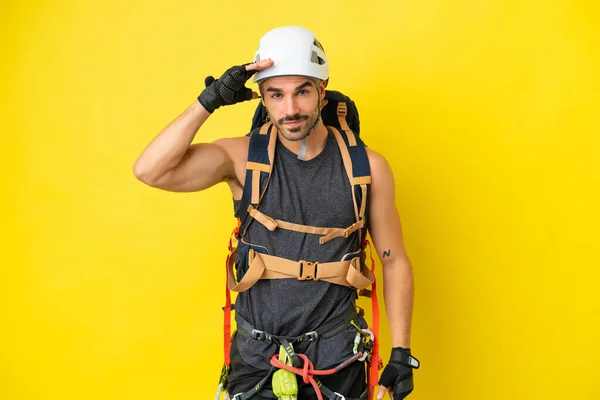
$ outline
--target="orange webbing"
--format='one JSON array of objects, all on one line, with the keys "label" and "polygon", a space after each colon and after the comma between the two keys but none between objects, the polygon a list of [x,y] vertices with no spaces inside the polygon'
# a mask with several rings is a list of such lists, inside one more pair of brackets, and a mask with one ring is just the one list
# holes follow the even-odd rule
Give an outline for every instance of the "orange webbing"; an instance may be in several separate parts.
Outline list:
[{"label": "orange webbing", "polygon": [[350,260],[324,263],[301,261],[295,261],[256,252],[250,248],[248,252],[249,266],[243,277],[237,284],[233,276],[233,271],[235,260],[230,258],[228,268],[228,285],[230,290],[237,292],[246,291],[261,279],[276,279],[295,278],[301,280],[321,280],[332,283],[359,289],[364,289],[373,283],[372,272],[365,268],[360,272],[361,260],[359,256]]},{"label": "orange webbing", "polygon": [[256,220],[264,226],[270,231],[274,231],[278,228],[278,223],[272,218],[264,214],[257,209],[250,205],[249,205],[247,210],[250,216]]},{"label": "orange webbing", "polygon": [[270,127],[272,123],[270,122],[266,122],[268,123],[263,124],[259,132],[260,135],[264,135],[268,133],[269,127]]},{"label": "orange webbing", "polygon": [[375,388],[378,384],[378,372],[381,367],[382,369],[382,363],[379,354],[379,309],[376,289],[375,272],[375,264],[372,253],[372,249],[369,241],[365,238],[364,245],[369,248],[369,254],[371,261],[371,271],[373,278],[371,298],[372,304],[372,325],[371,329],[375,337],[371,353],[371,358],[368,376],[368,396],[369,400],[374,399]]},{"label": "orange webbing", "polygon": [[347,136],[348,140],[350,146],[356,146],[356,140],[346,120],[347,110],[347,104],[344,102],[339,102],[338,105],[337,112],[338,118],[341,128]]},{"label": "orange webbing", "polygon": [[[305,233],[323,235],[325,235],[319,239],[320,244],[324,244],[333,239],[339,237],[347,237],[355,231],[364,227],[365,223],[364,217],[358,222],[346,228],[331,228],[319,227],[297,224],[273,218],[268,216],[252,206],[253,205],[249,205],[247,210],[250,216],[267,228],[269,231],[274,231],[278,228]],[[364,216],[364,206],[362,206],[361,211],[362,215]]]},{"label": "orange webbing", "polygon": [[320,244],[323,244],[333,239],[338,237],[342,237],[346,238],[352,233],[358,230],[363,228],[365,224],[364,218],[360,218],[362,219],[358,222],[353,224],[349,227],[344,229],[339,229],[334,232],[319,239]]},{"label": "orange webbing", "polygon": [[[354,178],[352,168],[352,161],[349,152],[348,148],[341,135],[338,130],[334,127],[330,127],[338,144],[338,145],[343,162],[349,180],[352,184]],[[354,188],[352,188],[352,196],[355,214],[355,218],[357,222],[360,221],[359,213],[359,209],[357,205],[356,197],[354,194]]]},{"label": "orange webbing", "polygon": [[246,169],[249,170],[258,170],[258,171],[270,173],[270,166],[269,164],[265,164],[247,161],[246,165]]}]

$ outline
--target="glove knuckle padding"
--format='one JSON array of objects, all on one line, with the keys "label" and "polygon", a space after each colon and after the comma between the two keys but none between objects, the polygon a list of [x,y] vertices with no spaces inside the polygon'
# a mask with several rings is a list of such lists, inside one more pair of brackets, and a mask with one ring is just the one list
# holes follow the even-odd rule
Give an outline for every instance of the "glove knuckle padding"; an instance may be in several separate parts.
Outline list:
[{"label": "glove knuckle padding", "polygon": [[224,103],[225,104],[233,104],[235,101],[235,91],[223,82],[219,85],[219,87],[218,91],[220,96]]},{"label": "glove knuckle padding", "polygon": [[243,71],[239,69],[235,69],[237,70],[232,71],[231,75],[230,75],[234,80],[240,84],[240,89],[244,84],[249,78],[248,74]]},{"label": "glove knuckle padding", "polygon": [[237,91],[243,87],[243,82],[241,82],[235,79],[232,75],[228,74],[229,75],[225,75],[222,79],[222,84],[233,91]]},{"label": "glove knuckle padding", "polygon": [[201,104],[211,113],[216,109],[224,105],[231,105],[240,102],[252,99],[252,90],[245,87],[245,82],[257,71],[247,71],[245,66],[249,64],[245,64],[241,66],[236,66],[228,69],[219,79],[215,80],[213,76],[208,76],[205,80],[205,89],[198,98]]}]

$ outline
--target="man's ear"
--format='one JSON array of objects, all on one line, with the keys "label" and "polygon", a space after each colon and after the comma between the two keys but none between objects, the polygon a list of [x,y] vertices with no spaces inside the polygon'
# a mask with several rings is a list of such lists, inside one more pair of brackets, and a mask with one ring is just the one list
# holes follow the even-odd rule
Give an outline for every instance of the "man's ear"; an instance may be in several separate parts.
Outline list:
[{"label": "man's ear", "polygon": [[325,92],[327,84],[327,81],[323,80],[320,80],[318,85],[320,98],[321,98],[321,101],[323,101],[325,97]]}]

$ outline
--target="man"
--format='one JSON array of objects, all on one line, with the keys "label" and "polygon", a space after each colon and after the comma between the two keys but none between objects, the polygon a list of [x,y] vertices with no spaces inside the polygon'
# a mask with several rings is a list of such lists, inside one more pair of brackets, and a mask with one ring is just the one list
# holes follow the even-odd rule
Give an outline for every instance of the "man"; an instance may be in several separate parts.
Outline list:
[{"label": "man", "polygon": [[[203,190],[225,181],[231,189],[237,216],[244,191],[250,139],[244,136],[219,139],[211,143],[191,144],[199,129],[211,114],[219,107],[258,98],[258,94],[245,87],[246,82],[252,75],[257,83],[272,126],[269,131],[276,135],[276,147],[268,187],[259,204],[263,223],[250,224],[239,243],[245,249],[237,264],[239,281],[247,266],[248,248],[255,250],[254,257],[268,257],[278,260],[311,260],[319,262],[319,267],[357,255],[357,231],[351,231],[324,244],[318,234],[293,227],[349,226],[355,222],[350,183],[333,131],[324,125],[320,114],[329,77],[328,63],[322,47],[311,32],[299,27],[281,27],[263,35],[254,63],[231,68],[218,79],[206,78],[207,86],[194,103],[152,140],[134,165],[135,177],[149,185],[166,190],[183,192]],[[302,337],[338,320],[350,309],[355,313],[356,288],[346,282],[339,284],[315,277],[317,270],[313,263],[308,263],[313,269],[310,275],[295,279],[261,279],[239,293],[236,303],[236,316],[246,321],[244,326],[238,321],[238,334],[233,337],[228,391],[231,396],[248,393],[266,374],[271,356],[277,352],[279,342],[270,337],[287,338]],[[393,345],[392,354],[379,380],[378,398],[382,398],[387,388],[394,400],[404,399],[413,389],[412,369],[418,367],[418,361],[409,354],[413,291],[412,267],[404,249],[399,216],[395,206],[393,174],[385,158],[371,149],[366,149],[371,176],[368,212],[370,233],[383,265],[385,301]],[[351,325],[346,322],[341,331],[310,340],[295,341],[289,354],[304,354],[318,370],[332,368],[352,356],[354,338],[367,327],[363,318],[353,314]],[[365,392],[365,367],[363,361],[357,361],[333,374],[320,377],[321,384],[337,397],[362,398]],[[272,397],[271,385],[267,382],[253,398]],[[314,398],[315,392],[305,384],[300,387],[299,398]],[[284,229],[266,228],[271,222],[284,220],[294,222]]]}]

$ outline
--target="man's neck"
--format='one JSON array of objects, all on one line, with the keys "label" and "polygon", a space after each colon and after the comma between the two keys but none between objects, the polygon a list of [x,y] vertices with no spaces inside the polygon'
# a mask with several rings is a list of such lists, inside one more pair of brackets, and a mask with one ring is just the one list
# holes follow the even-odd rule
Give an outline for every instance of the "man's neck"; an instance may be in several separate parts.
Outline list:
[{"label": "man's neck", "polygon": [[[321,120],[315,129],[311,130],[310,134],[305,139],[306,151],[304,156],[304,160],[309,160],[315,157],[323,151],[327,142],[328,132]],[[287,140],[279,131],[278,138],[286,148],[298,156],[301,151],[303,140],[291,141]]]}]

